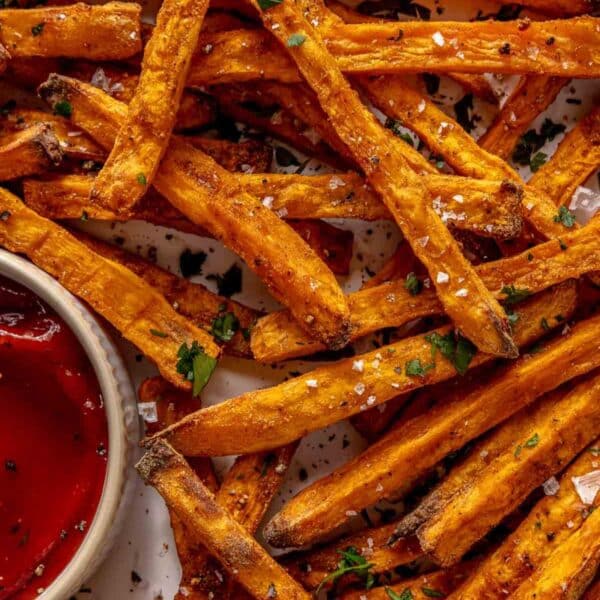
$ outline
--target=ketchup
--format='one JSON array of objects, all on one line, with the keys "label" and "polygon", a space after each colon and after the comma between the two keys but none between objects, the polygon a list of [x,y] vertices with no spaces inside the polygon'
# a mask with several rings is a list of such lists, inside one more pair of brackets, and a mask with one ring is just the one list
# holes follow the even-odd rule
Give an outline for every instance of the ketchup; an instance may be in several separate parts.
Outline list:
[{"label": "ketchup", "polygon": [[11,599],[27,600],[38,596],[61,572],[80,546],[93,519],[100,499],[106,472],[108,442],[107,425],[99,385],[90,362],[75,336],[58,315],[30,291],[0,276],[0,600]]}]

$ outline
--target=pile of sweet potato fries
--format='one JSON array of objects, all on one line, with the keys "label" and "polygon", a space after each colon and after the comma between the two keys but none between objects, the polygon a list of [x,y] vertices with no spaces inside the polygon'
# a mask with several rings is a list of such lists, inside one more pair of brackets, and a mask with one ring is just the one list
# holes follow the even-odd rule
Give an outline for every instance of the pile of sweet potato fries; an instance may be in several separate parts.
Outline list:
[{"label": "pile of sweet potato fries", "polygon": [[[90,305],[157,366],[160,375],[141,384],[139,402],[156,405],[157,421],[149,426],[137,472],[162,495],[170,512],[182,573],[177,599],[297,599],[315,596],[356,599],[600,599],[600,418],[600,216],[580,226],[569,208],[574,194],[600,166],[600,88],[590,111],[564,136],[552,157],[536,152],[542,145],[529,128],[573,78],[600,79],[600,4],[594,0],[522,0],[520,9],[505,1],[497,19],[462,22],[424,20],[392,20],[330,0],[163,0],[154,27],[141,23],[141,7],[134,3],[74,4],[0,9],[0,67],[6,82],[38,95],[37,103],[6,104],[0,116],[0,246],[26,256]],[[243,260],[283,308],[265,315],[72,227],[77,220],[126,221],[135,219],[218,240]],[[203,409],[199,398],[223,354],[267,364],[341,349],[380,330],[395,330],[392,341],[367,353],[337,360],[269,388],[255,390]],[[348,418],[370,443],[361,454],[304,488],[262,527],[262,537],[273,547],[294,550],[275,559],[254,537],[304,435]],[[403,240],[389,262],[358,291],[345,295],[335,275],[348,274],[353,235],[323,219],[389,220],[397,224]],[[489,75],[519,77],[487,131],[478,139],[440,108],[420,83],[432,73],[446,77],[489,104],[500,104]],[[272,148],[263,138],[279,140],[330,166],[331,172],[317,175],[270,173]],[[366,523],[357,531],[355,517],[382,501],[403,499],[405,509],[392,522]],[[242,123],[265,136],[238,142],[202,134],[217,122]],[[216,477],[210,457],[239,455],[221,482]],[[524,147],[534,173],[526,183],[508,161],[518,162]],[[546,121],[548,139],[566,130]]]}]

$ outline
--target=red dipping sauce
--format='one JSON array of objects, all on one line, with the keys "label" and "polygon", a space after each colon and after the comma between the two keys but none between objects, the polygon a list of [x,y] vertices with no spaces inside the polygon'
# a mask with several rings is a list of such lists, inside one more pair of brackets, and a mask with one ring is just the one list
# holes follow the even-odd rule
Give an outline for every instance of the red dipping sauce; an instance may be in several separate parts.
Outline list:
[{"label": "red dipping sauce", "polygon": [[90,362],[75,336],[56,313],[30,291],[0,276],[0,599],[33,599],[57,577],[77,551],[94,517],[101,495],[106,472],[108,440],[107,424],[99,385]]}]

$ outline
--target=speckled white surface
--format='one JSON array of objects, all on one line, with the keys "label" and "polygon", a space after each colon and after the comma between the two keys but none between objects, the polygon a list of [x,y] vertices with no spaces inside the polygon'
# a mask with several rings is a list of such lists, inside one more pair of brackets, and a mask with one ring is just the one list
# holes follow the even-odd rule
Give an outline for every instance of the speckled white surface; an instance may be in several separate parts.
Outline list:
[{"label": "speckled white surface", "polygon": [[[158,598],[171,599],[177,588],[179,577],[179,567],[164,506],[155,493],[138,483],[133,505],[122,533],[113,551],[97,573],[77,596],[78,600],[154,600]],[[156,256],[157,263],[177,273],[179,255],[186,248],[207,251],[208,258],[203,268],[203,274],[223,273],[237,258],[214,240],[196,238],[138,223],[112,225],[87,223],[85,227],[106,239],[122,238],[126,247],[145,255]],[[349,425],[341,423],[322,431],[316,432],[304,440],[289,471],[286,481],[269,512],[273,514],[285,499],[315,479],[320,477],[361,450],[365,444]],[[310,365],[302,362],[289,363],[274,368],[258,366],[247,361],[224,359],[204,393],[204,404],[214,404],[244,391],[274,384],[286,377],[290,371],[310,369]],[[354,230],[356,237],[351,276],[342,282],[347,290],[356,289],[362,280],[368,277],[367,271],[376,271],[393,250],[398,239],[395,227],[389,223],[364,224],[347,222],[343,226]],[[549,111],[531,125],[538,128],[546,115],[565,124],[568,129],[600,99],[600,82],[575,81],[564,89]],[[262,284],[245,268],[243,274],[243,291],[234,298],[260,308],[271,308],[276,305],[267,297]],[[489,12],[498,6],[491,2],[471,2],[467,13],[457,13],[450,0],[424,1],[420,3],[434,8],[432,18],[440,18],[436,13],[435,7],[446,9],[442,19],[473,17],[479,8]],[[146,376],[156,372],[128,343],[120,342],[136,385]],[[444,80],[436,100],[448,106],[449,114],[453,115],[452,104],[461,98],[462,93],[456,85]],[[474,134],[481,135],[493,115],[489,108],[476,101],[475,112],[482,117]],[[559,136],[541,150],[549,155],[563,136]],[[598,178],[595,174],[586,185],[591,189],[598,191]],[[195,278],[214,290],[214,283],[200,276]],[[217,469],[224,471],[228,460],[218,460]],[[530,175],[529,168],[520,170],[526,180]],[[318,163],[310,163],[306,172],[316,167]],[[371,341],[360,342],[363,347]],[[511,85],[509,80],[500,85]]]}]

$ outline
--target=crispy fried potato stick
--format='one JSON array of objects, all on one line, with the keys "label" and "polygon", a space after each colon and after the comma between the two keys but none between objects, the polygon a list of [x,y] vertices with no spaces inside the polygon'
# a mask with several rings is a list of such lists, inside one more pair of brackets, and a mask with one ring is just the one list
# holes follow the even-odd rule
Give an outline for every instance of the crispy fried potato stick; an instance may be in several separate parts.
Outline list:
[{"label": "crispy fried potato stick", "polygon": [[51,125],[47,123],[39,123],[27,129],[4,137],[0,142],[0,181],[6,181],[25,176],[43,173],[62,162],[63,155],[57,138],[54,134]]},{"label": "crispy fried potato stick", "polygon": [[[89,191],[93,182],[89,176],[81,175],[67,175],[41,181],[35,180],[27,180],[23,183],[25,202],[38,213],[47,218],[55,219],[88,219],[118,221],[128,221],[129,216],[118,214],[89,203]],[[352,253],[353,237],[351,232],[335,227],[325,222],[312,220],[291,220],[287,222],[306,242],[329,267],[335,274],[347,274]],[[212,237],[209,232],[189,220],[162,197],[152,187],[132,211],[131,218],[143,220],[155,224],[206,237]]]},{"label": "crispy fried potato stick", "polygon": [[110,2],[106,4],[94,6],[83,3],[78,3],[68,6],[2,10],[0,14],[0,40],[13,57],[63,57],[84,58],[92,60],[114,60],[132,57],[141,50],[140,21],[141,8],[138,4],[122,2]]},{"label": "crispy fried potato stick", "polygon": [[[488,289],[498,297],[503,298],[502,288],[510,284],[530,292],[537,292],[563,281],[596,271],[600,266],[600,243],[598,239],[598,224],[594,222],[587,227],[561,237],[561,241],[551,240],[514,256],[478,265],[475,269]],[[400,326],[417,318],[443,314],[443,309],[433,290],[425,288],[415,296],[406,287],[406,280],[397,279],[372,287],[368,287],[348,295],[351,316],[352,340],[386,327]],[[311,354],[324,349],[321,344],[311,339],[301,330],[287,311],[276,311],[258,320],[251,337],[251,347],[255,359],[267,363]]]},{"label": "crispy fried potato stick", "polygon": [[190,530],[223,565],[234,579],[257,598],[279,597],[291,600],[309,600],[310,596],[278,565],[231,514],[217,503],[214,496],[193,473],[182,456],[178,454],[163,440],[158,440],[135,467],[146,483],[155,487],[165,500],[168,507],[176,512]]},{"label": "crispy fried potato stick", "polygon": [[[161,377],[155,377],[144,380],[140,386],[138,393],[138,402],[140,406],[150,403],[156,405],[157,423],[146,422],[146,431],[152,431],[168,425],[191,411],[200,404],[199,399],[173,387]],[[186,581],[194,577],[196,570],[196,556],[202,549],[191,537],[184,524],[174,512],[170,510],[170,516],[176,547],[182,570],[182,581]],[[192,469],[202,482],[212,493],[216,493],[219,486],[211,460],[201,457],[193,457],[188,461]]]},{"label": "crispy fried potato stick", "polygon": [[[187,455],[226,455],[259,451],[280,446],[299,438],[309,432],[348,417],[369,407],[378,405],[400,394],[453,377],[457,373],[450,362],[439,357],[424,378],[405,375],[405,362],[419,359],[424,366],[432,362],[432,345],[420,334],[375,351],[317,369],[273,387],[244,394],[220,404],[197,412],[157,435],[166,438]],[[570,313],[569,307],[575,300],[575,291],[568,284],[560,287],[564,296],[556,299],[558,292],[552,291],[533,299],[532,304],[519,309],[521,316],[515,327],[515,339],[520,346],[544,333],[539,324],[541,317]],[[473,357],[470,367],[489,362],[492,356],[478,353]],[[438,335],[446,335],[452,330],[449,326],[435,330]],[[558,310],[555,301],[560,303],[564,310]],[[555,326],[555,321],[551,318],[547,322]]]},{"label": "crispy fried potato stick", "polygon": [[210,335],[176,313],[163,296],[130,271],[114,262],[104,259],[89,249],[61,227],[41,217],[25,206],[20,199],[0,187],[0,212],[4,216],[0,221],[0,243],[12,252],[25,254],[37,265],[58,279],[62,285],[85,301],[119,330],[123,336],[134,344],[155,362],[162,375],[174,385],[183,389],[191,389],[191,385],[176,369],[178,351],[183,344],[199,343],[207,355],[217,358],[220,351]]},{"label": "crispy fried potato stick", "polygon": [[[500,306],[485,287],[461,252],[456,242],[427,202],[428,191],[397,149],[389,140],[388,134],[376,120],[349,85],[313,28],[303,16],[301,9],[289,3],[282,3],[261,13],[265,25],[284,45],[293,35],[302,35],[304,41],[290,49],[291,54],[335,127],[372,186],[381,196],[417,256],[429,271],[444,309],[460,330],[483,351],[500,356],[515,356],[518,352],[509,332],[508,324]],[[470,297],[465,302],[464,289]]]},{"label": "crispy fried potato stick", "polygon": [[94,182],[90,197],[95,203],[118,212],[128,213],[145,192],[148,186],[154,179],[160,162],[168,147],[193,52],[197,44],[203,19],[208,7],[208,0],[164,0],[158,12],[156,25],[145,48],[140,77],[135,93],[129,104],[127,116],[119,132],[106,162]]},{"label": "crispy fried potato stick", "polygon": [[585,117],[566,135],[549,161],[536,172],[529,181],[530,186],[551,196],[559,206],[568,206],[577,187],[585,182],[590,175],[597,170],[600,165],[600,108],[596,107]]},{"label": "crispy fried potato stick", "polygon": [[[519,4],[542,12],[549,15],[557,17],[573,16],[587,14],[597,7],[597,0],[520,0]],[[511,4],[510,0],[496,0],[503,4]]]},{"label": "crispy fried potato stick", "polygon": [[[215,163],[210,157],[195,149],[177,136],[172,136],[167,152],[161,164],[154,182],[156,189],[193,222],[204,227],[240,256],[265,283],[276,299],[287,305],[312,335],[332,347],[340,347],[346,344],[348,339],[349,312],[345,298],[332,273],[301,238],[257,199],[239,189],[234,177]],[[62,100],[72,103],[72,120],[106,148],[110,148],[118,127],[126,117],[126,106],[112,99],[100,90],[74,80],[54,75],[39,90],[46,101],[53,105]]]},{"label": "crispy fried potato stick", "polygon": [[600,495],[597,495],[593,504],[586,507],[582,502],[571,478],[583,476],[597,469],[597,462],[600,451],[600,440],[598,439],[571,464],[560,478],[558,490],[555,494],[544,496],[532,509],[516,530],[474,571],[466,582],[451,596],[452,600],[497,600],[511,594],[521,583],[541,569],[555,547],[560,548],[581,526],[587,517],[592,507],[600,505]]},{"label": "crispy fried potato stick", "polygon": [[223,342],[224,353],[241,357],[250,357],[249,345],[244,335],[253,325],[259,314],[257,311],[230,299],[217,295],[198,283],[192,283],[169,272],[136,255],[111,244],[103,242],[81,232],[76,231],[72,234],[96,253],[108,259],[121,264],[141,278],[164,296],[177,312],[198,326],[210,333],[217,319],[228,314],[234,315],[237,322],[233,337],[228,341]]},{"label": "crispy fried potato stick", "polygon": [[533,120],[550,106],[562,88],[568,83],[568,79],[557,77],[548,77],[541,75],[529,75],[521,78],[519,83],[496,116],[493,122],[484,134],[479,138],[478,143],[484,150],[505,159],[509,159],[520,138],[526,131]]},{"label": "crispy fried potato stick", "polygon": [[[310,176],[258,173],[236,177],[242,188],[249,194],[260,199],[278,214],[288,219],[354,218],[370,221],[392,218],[389,212],[364,180],[355,173]],[[432,204],[447,225],[497,239],[512,239],[520,232],[520,220],[518,214],[520,203],[519,188],[500,182],[474,180],[442,175],[428,176],[429,188],[438,191]],[[124,221],[126,217],[89,203],[89,192],[92,182],[88,176],[64,175],[26,183],[28,203],[51,218],[79,218],[84,211],[92,218]],[[199,230],[184,215],[169,205],[165,199],[150,190],[133,209],[130,218],[142,219],[191,232]],[[214,147],[208,145],[204,150],[227,168],[236,166],[235,149],[230,146]],[[84,149],[82,144],[72,148],[76,152]],[[65,143],[69,143],[72,138],[67,136]]]},{"label": "crispy fried potato stick", "polygon": [[288,572],[308,590],[315,590],[326,576],[337,568],[340,560],[340,551],[350,547],[354,548],[371,563],[370,572],[374,574],[383,573],[403,564],[409,564],[423,555],[418,542],[415,537],[402,539],[392,547],[387,543],[394,531],[396,524],[391,524],[370,528],[332,543],[326,546],[300,553],[292,554],[284,558],[282,563]]},{"label": "crispy fried potato stick", "polygon": [[15,134],[26,129],[46,123],[51,126],[51,132],[56,138],[55,144],[61,152],[70,157],[86,160],[102,160],[106,154],[104,150],[82,131],[75,127],[67,120],[60,116],[34,109],[18,108],[8,114],[2,121],[2,133],[0,137],[0,143],[5,139],[6,134]]},{"label": "crispy fried potato stick", "polygon": [[[328,51],[335,57],[339,68],[347,74],[413,73],[422,71],[476,73],[536,74],[565,77],[597,77],[600,71],[599,44],[596,30],[597,20],[591,17],[580,17],[574,19],[528,23],[523,20],[504,22],[402,22],[400,37],[398,23],[340,25],[328,32],[326,43]],[[199,48],[212,47],[211,53],[195,52],[187,85],[200,85],[269,79],[290,83],[300,81],[300,76],[293,63],[270,38],[268,32],[256,30],[239,30],[200,35]],[[553,37],[556,43],[549,45],[545,41]]]},{"label": "crispy fried potato stick", "polygon": [[[585,380],[571,392],[559,391],[541,400],[530,410],[521,411],[500,427],[499,431],[493,433],[489,442],[493,445],[495,436],[502,436],[504,427],[511,429],[513,434],[507,451],[489,461],[478,474],[464,477],[463,472],[470,462],[481,463],[481,457],[472,453],[465,464],[458,466],[456,476],[452,470],[447,477],[423,502],[419,510],[425,520],[417,532],[422,549],[439,564],[446,566],[457,563],[470,547],[524,501],[530,492],[570,462],[600,432],[600,377]],[[488,447],[484,442],[483,451]]]},{"label": "crispy fried potato stick", "polygon": [[[496,104],[498,99],[487,79],[482,75],[476,75],[460,73],[448,73],[449,76],[462,86],[466,90],[487,101]],[[336,0],[326,0],[326,6],[329,10],[340,18],[341,22],[349,24],[356,23],[379,23],[386,22],[386,19],[382,19],[363,14]]]},{"label": "crispy fried potato stick", "polygon": [[[440,570],[429,573],[383,587],[376,587],[368,591],[363,590],[344,594],[341,600],[389,600],[396,597],[417,600],[427,600],[431,598],[444,598],[459,586],[473,569],[477,567],[477,559],[460,563],[448,569]],[[388,591],[396,592],[397,596],[392,596]]]},{"label": "crispy fried potato stick", "polygon": [[[571,340],[562,338],[552,343],[542,354],[520,360],[505,371],[494,377],[488,385],[467,394],[457,394],[429,411],[405,422],[401,428],[395,428],[359,456],[328,476],[306,488],[283,508],[266,527],[265,534],[270,543],[279,547],[296,546],[314,542],[346,521],[349,513],[360,510],[396,493],[401,486],[406,486],[449,453],[503,420],[554,386],[554,379],[531,369],[544,364],[559,364],[550,362],[564,349],[570,351],[577,344],[579,335],[588,340],[594,339],[591,330],[600,321],[596,319],[581,324]],[[576,376],[597,366],[595,359],[587,359],[578,365],[563,369],[563,364],[573,358],[571,354],[560,361],[560,372],[557,383]],[[597,349],[592,343],[592,353]]]},{"label": "crispy fried potato stick", "polygon": [[566,598],[575,600],[579,598],[593,579],[600,564],[600,511],[594,511],[574,534],[565,542],[554,549],[540,570],[524,581],[521,585],[511,596],[511,600],[534,600],[538,598]]}]

